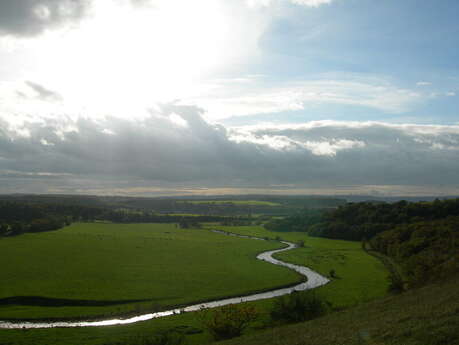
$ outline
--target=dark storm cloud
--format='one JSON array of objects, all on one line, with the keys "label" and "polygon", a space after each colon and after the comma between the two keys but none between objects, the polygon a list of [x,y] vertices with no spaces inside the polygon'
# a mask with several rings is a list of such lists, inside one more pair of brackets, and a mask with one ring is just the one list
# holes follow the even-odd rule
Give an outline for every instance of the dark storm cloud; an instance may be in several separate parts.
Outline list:
[{"label": "dark storm cloud", "polygon": [[78,20],[83,17],[89,5],[90,0],[0,0],[0,35],[27,36],[33,36],[38,35],[48,28],[58,26],[66,22]]},{"label": "dark storm cloud", "polygon": [[[261,129],[252,131],[253,136],[284,137],[299,143],[309,143],[305,146],[313,149],[324,146],[321,156],[325,159],[319,165],[310,169],[322,172],[323,180],[335,184],[338,180],[342,184],[366,184],[397,185],[404,184],[408,185],[457,184],[457,173],[459,169],[459,127],[393,125],[380,123],[369,123],[365,124],[353,123],[327,122],[329,123],[318,123],[301,128],[269,129]],[[359,145],[345,145],[347,141],[361,144]]]},{"label": "dark storm cloud", "polygon": [[[302,127],[227,129],[218,125],[211,125],[202,119],[202,112],[198,107],[171,105],[162,106],[161,111],[152,111],[150,117],[137,121],[115,118],[100,120],[81,119],[74,121],[61,119],[39,123],[27,123],[18,131],[4,122],[0,127],[0,170],[4,171],[2,179],[4,188],[15,184],[15,178],[40,179],[44,184],[52,178],[55,184],[78,187],[78,179],[99,187],[111,181],[129,187],[149,180],[155,185],[176,185],[191,184],[208,187],[226,186],[243,187],[265,187],[277,184],[293,184],[302,186],[387,185],[457,185],[457,172],[459,168],[459,127],[389,125],[378,123],[310,123]],[[173,122],[174,117],[182,120]]]}]

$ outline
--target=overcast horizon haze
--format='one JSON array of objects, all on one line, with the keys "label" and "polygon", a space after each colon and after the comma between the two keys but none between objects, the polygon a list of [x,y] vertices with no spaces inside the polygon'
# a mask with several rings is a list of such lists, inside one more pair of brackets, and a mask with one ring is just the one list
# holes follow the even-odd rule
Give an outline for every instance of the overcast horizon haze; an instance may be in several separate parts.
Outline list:
[{"label": "overcast horizon haze", "polygon": [[432,195],[436,196],[459,195],[459,2],[455,0],[432,1],[311,0],[203,0],[196,2],[177,0],[0,0],[0,194],[21,193],[156,196],[164,195],[279,194],[406,196]]}]

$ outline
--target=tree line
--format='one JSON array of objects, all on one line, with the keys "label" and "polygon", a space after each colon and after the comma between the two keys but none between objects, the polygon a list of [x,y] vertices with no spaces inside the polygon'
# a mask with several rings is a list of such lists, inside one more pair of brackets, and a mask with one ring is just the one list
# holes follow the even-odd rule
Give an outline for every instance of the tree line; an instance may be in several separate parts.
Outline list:
[{"label": "tree line", "polygon": [[417,222],[399,225],[392,229],[381,233],[377,235],[370,240],[371,247],[379,252],[392,258],[399,263],[404,273],[405,279],[409,286],[419,286],[425,284],[426,282],[445,279],[459,272],[459,216],[451,216],[443,219]]},{"label": "tree line", "polygon": [[55,230],[65,226],[76,220],[88,220],[93,219],[99,214],[100,210],[96,208],[77,205],[41,204],[34,204],[22,202],[18,202],[0,201],[0,235],[15,235],[26,232],[38,232]]},{"label": "tree line", "polygon": [[401,201],[394,203],[377,203],[371,202],[349,203],[333,210],[323,211],[319,213],[310,211],[270,222],[265,225],[267,229],[278,231],[302,231],[314,236],[338,239],[360,241],[371,246],[375,250],[394,259],[401,267],[409,285],[415,287],[433,279],[442,279],[459,272],[459,199],[441,200],[436,199],[432,202],[411,202]]},{"label": "tree line", "polygon": [[122,208],[112,209],[105,207],[84,206],[84,205],[32,203],[15,201],[0,201],[0,235],[4,236],[15,235],[27,232],[39,232],[55,230],[59,229],[74,222],[107,221],[117,223],[178,223],[183,228],[199,227],[199,224],[205,222],[216,222],[225,223],[243,222],[246,218],[238,216],[236,217],[230,217],[207,215],[187,215],[161,214],[146,210],[138,209],[130,209]]},{"label": "tree line", "polygon": [[443,219],[449,216],[459,216],[459,199],[453,199],[440,201],[438,199],[432,202],[414,202],[401,201],[394,203],[369,202],[349,203],[335,209],[323,210],[310,210],[288,217],[270,222],[264,226],[268,229],[274,231],[302,231],[314,236],[357,241],[371,238],[377,234],[393,228],[398,225],[432,220]]}]

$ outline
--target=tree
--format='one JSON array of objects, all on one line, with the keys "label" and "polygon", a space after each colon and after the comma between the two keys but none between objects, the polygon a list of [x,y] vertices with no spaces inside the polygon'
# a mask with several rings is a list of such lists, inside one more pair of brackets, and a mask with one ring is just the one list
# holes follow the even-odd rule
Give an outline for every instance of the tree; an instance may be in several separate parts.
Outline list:
[{"label": "tree", "polygon": [[241,335],[244,330],[248,327],[251,322],[255,321],[258,317],[259,313],[255,307],[250,305],[236,305],[232,304],[216,309],[211,312],[207,310],[202,313],[202,322],[216,340],[230,339]]},{"label": "tree", "polygon": [[306,291],[302,292],[293,292],[292,294],[284,296],[275,300],[270,314],[272,319],[276,321],[301,322],[315,318],[325,313],[326,309],[326,304],[311,291]]}]

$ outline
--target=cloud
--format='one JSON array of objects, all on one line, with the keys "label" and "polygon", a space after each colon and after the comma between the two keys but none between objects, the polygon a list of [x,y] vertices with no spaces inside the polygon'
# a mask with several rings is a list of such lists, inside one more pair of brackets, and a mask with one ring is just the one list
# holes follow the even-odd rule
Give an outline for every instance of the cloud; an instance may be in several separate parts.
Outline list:
[{"label": "cloud", "polygon": [[[261,78],[252,78],[250,83],[238,83],[216,82],[213,91],[211,88],[205,96],[200,96],[190,100],[203,105],[209,110],[209,116],[215,119],[227,117],[302,110],[310,106],[331,105],[339,105],[360,106],[394,114],[406,112],[425,100],[422,93],[412,90],[398,87],[383,79],[373,78],[322,79],[287,82],[280,82],[273,86]],[[223,94],[221,90],[226,90]]]},{"label": "cloud", "polygon": [[0,35],[27,36],[35,36],[41,34],[44,30],[61,25],[70,21],[80,20],[83,17],[90,2],[89,0],[2,0],[0,3]]},{"label": "cloud", "polygon": [[247,0],[247,2],[248,6],[252,8],[261,7],[266,7],[270,6],[273,2],[273,0]]},{"label": "cloud", "polygon": [[245,132],[236,131],[229,139],[238,143],[244,142],[267,146],[273,149],[281,151],[292,151],[300,149],[306,149],[316,156],[336,156],[338,151],[351,149],[365,146],[364,142],[356,140],[340,139],[323,139],[319,141],[311,141],[307,140],[303,141],[298,140],[294,140],[286,136],[280,135],[268,135],[264,134],[260,136],[249,132]]},{"label": "cloud", "polygon": [[430,82],[424,81],[420,81],[415,84],[418,86],[429,86],[433,84]]},{"label": "cloud", "polygon": [[329,4],[334,0],[276,0],[247,0],[247,4],[251,7],[266,7],[271,5],[276,2],[281,2],[279,3],[286,2],[291,3],[296,5],[300,5],[310,7],[318,7],[322,5]]},{"label": "cloud", "polygon": [[295,4],[302,5],[310,7],[318,7],[325,4],[329,4],[334,0],[290,0],[291,2]]},{"label": "cloud", "polygon": [[452,91],[448,92],[445,94],[446,96],[451,97],[456,96],[456,93]]},{"label": "cloud", "polygon": [[76,192],[128,190],[139,192],[153,188],[174,193],[187,190],[225,188],[236,190],[250,189],[269,190],[278,185],[288,185],[299,190],[313,188],[317,190],[356,189],[371,186],[390,192],[390,185],[400,190],[418,187],[431,190],[436,186],[449,186],[450,190],[457,188],[459,137],[459,126],[402,125],[373,122],[352,122],[318,121],[295,125],[279,125],[230,128],[210,124],[202,118],[203,110],[193,106],[166,104],[143,120],[130,120],[111,117],[97,120],[61,118],[39,122],[25,121],[19,128],[0,120],[1,192],[14,191],[47,191]]},{"label": "cloud", "polygon": [[[31,81],[26,81],[25,84],[33,90],[35,94],[35,98],[44,101],[60,101],[63,99],[61,95],[59,93],[52,91],[37,83],[35,83]],[[21,92],[19,94],[22,96],[28,98],[26,97],[28,96]]]}]

